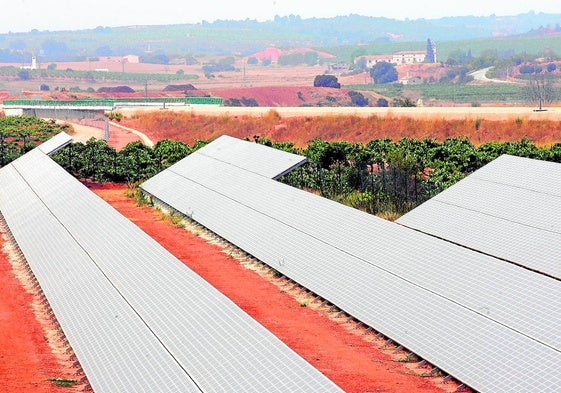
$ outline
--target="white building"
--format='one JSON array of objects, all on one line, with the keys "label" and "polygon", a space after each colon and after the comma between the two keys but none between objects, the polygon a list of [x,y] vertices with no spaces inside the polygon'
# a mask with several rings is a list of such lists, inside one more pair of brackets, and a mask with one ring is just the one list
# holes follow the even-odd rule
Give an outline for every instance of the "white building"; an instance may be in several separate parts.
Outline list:
[{"label": "white building", "polygon": [[374,65],[379,62],[386,62],[391,63],[396,65],[407,64],[421,63],[425,61],[426,56],[426,52],[422,51],[401,51],[391,54],[381,55],[364,56],[360,58],[366,60],[366,67],[370,68]]},{"label": "white building", "polygon": [[20,69],[33,70],[37,69],[37,60],[36,56],[32,56],[31,65],[25,65],[20,67]]}]

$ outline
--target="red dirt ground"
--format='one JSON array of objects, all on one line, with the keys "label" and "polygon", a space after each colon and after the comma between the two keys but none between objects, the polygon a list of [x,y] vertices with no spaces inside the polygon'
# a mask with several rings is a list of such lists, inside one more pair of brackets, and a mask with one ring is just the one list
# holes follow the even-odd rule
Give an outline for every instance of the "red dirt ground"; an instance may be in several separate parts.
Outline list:
[{"label": "red dirt ground", "polygon": [[297,107],[307,103],[316,106],[320,103],[329,104],[331,99],[341,104],[349,105],[351,100],[346,89],[342,89],[306,86],[271,86],[269,87],[259,87],[237,88],[221,89],[212,91],[212,95],[225,99],[236,98],[241,99],[242,97],[255,99],[260,107]]},{"label": "red dirt ground", "polygon": [[[46,393],[69,392],[68,388],[55,386],[49,379],[56,378],[69,378],[67,374],[48,344],[43,326],[37,319],[32,309],[33,295],[26,291],[15,275],[6,253],[2,251],[0,257],[0,391],[7,393],[19,393],[23,392]],[[2,248],[5,242],[0,236],[0,245]],[[70,379],[76,378],[71,375]]]},{"label": "red dirt ground", "polygon": [[452,383],[444,384],[441,378],[429,378],[413,375],[413,371],[404,364],[393,360],[398,354],[394,351],[382,351],[371,335],[366,334],[363,329],[345,327],[343,323],[335,321],[327,312],[315,311],[310,307],[303,307],[292,297],[270,281],[253,271],[242,266],[239,262],[222,251],[219,246],[209,244],[201,238],[162,219],[160,213],[150,207],[137,207],[133,199],[125,197],[126,186],[89,184],[90,188],[155,239],[178,258],[233,301],[347,392],[436,392],[453,391],[456,385]]}]

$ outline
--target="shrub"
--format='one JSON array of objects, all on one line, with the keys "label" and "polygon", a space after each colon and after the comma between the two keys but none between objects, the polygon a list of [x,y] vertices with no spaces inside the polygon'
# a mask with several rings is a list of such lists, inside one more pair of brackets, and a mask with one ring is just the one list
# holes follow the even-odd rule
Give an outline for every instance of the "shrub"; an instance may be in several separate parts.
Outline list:
[{"label": "shrub", "polygon": [[368,105],[368,99],[364,97],[362,93],[354,91],[349,91],[349,95],[351,99],[351,103],[353,106],[364,107]]},{"label": "shrub", "polygon": [[340,88],[341,86],[336,76],[330,75],[317,75],[314,80],[314,87],[323,87]]},{"label": "shrub", "polygon": [[389,103],[387,99],[383,98],[379,98],[377,101],[377,106],[380,107],[388,107],[389,105]]}]

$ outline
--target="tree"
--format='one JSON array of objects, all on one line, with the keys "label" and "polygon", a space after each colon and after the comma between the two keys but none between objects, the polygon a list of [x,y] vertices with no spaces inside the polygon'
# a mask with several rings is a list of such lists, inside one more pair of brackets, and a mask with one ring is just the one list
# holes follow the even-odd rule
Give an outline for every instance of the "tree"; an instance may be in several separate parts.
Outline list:
[{"label": "tree", "polygon": [[310,66],[314,66],[318,63],[319,57],[317,53],[318,52],[309,51],[304,54],[304,63]]},{"label": "tree", "polygon": [[22,80],[29,80],[30,78],[30,74],[29,70],[23,69],[18,72],[18,77]]},{"label": "tree", "polygon": [[380,107],[388,107],[389,105],[389,103],[387,99],[383,98],[379,98],[377,101],[377,106]]},{"label": "tree", "polygon": [[410,98],[406,97],[402,98],[403,97],[398,97],[393,100],[393,106],[396,107],[416,107],[416,105]]},{"label": "tree", "polygon": [[555,94],[553,85],[552,80],[544,75],[535,74],[532,78],[527,81],[526,91],[527,99],[532,102],[537,102],[538,106],[537,111],[543,111],[543,104],[552,102],[554,100]]},{"label": "tree", "polygon": [[364,107],[368,105],[368,100],[362,93],[354,91],[349,91],[349,97],[351,98],[351,102],[353,106]]},{"label": "tree", "polygon": [[381,84],[394,82],[398,80],[398,73],[395,65],[387,62],[382,61],[375,64],[370,70],[370,74],[376,84]]},{"label": "tree", "polygon": [[330,75],[317,75],[314,80],[314,87],[323,87],[340,88],[341,86],[336,76]]}]

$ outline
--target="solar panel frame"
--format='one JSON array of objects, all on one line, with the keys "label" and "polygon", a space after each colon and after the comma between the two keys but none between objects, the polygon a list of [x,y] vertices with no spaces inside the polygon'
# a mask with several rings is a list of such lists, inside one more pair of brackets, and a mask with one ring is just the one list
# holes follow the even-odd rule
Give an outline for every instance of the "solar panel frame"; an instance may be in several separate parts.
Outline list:
[{"label": "solar panel frame", "polygon": [[[95,263],[98,268],[178,363],[202,391],[263,392],[268,391],[290,392],[302,389],[312,391],[341,391],[338,387],[228,299],[180,262],[151,238],[73,178],[51,160],[31,152],[24,161],[14,162],[14,166],[53,216],[64,225],[72,237]],[[163,383],[161,388],[169,391]]]},{"label": "solar panel frame", "polygon": [[61,132],[56,135],[38,146],[38,149],[48,156],[59,150],[72,143],[72,137],[64,132]]},{"label": "solar panel frame", "polygon": [[[542,355],[559,366],[559,306],[548,296],[561,294],[561,287],[538,275],[382,220],[325,199],[255,175],[243,170],[199,156],[193,155],[142,184],[141,188],[166,204],[191,217],[224,238],[366,323],[478,390],[487,391],[507,390],[540,380],[558,380],[550,368],[544,369]],[[520,360],[510,352],[515,340],[524,352],[531,352],[522,375],[519,368]],[[490,277],[475,277],[470,270],[476,267],[483,268],[491,263]],[[499,278],[499,283],[505,278],[519,280],[520,286],[499,285],[491,278]],[[493,376],[482,379],[480,366]],[[518,296],[530,296],[528,303],[516,301]],[[413,337],[412,331],[424,325],[420,335]],[[474,328],[468,331],[460,326],[467,321]],[[490,353],[489,346],[495,346],[500,355]],[[538,288],[525,288],[527,281],[536,284]],[[442,348],[434,342],[447,341],[447,348]],[[373,233],[379,235],[375,245],[371,245]],[[379,301],[393,300],[380,309]],[[545,308],[541,300],[546,300],[554,309]],[[442,317],[442,310],[447,310],[451,317]],[[469,298],[475,287],[481,292]],[[553,391],[554,383],[543,387]],[[512,304],[523,309],[510,310]],[[465,337],[455,338],[460,330]],[[492,362],[482,360],[489,355]],[[496,381],[507,375],[501,384]]]},{"label": "solar panel frame", "polygon": [[276,179],[293,170],[307,161],[306,157],[271,148],[261,144],[245,141],[226,135],[222,135],[209,144],[196,151],[195,154],[200,154],[240,168],[266,177]]},{"label": "solar panel frame", "polygon": [[557,279],[561,279],[561,249],[557,246],[561,241],[561,191],[552,185],[561,183],[561,164],[505,155],[485,166],[400,218],[398,223],[539,272]]},{"label": "solar panel frame", "polygon": [[[80,362],[95,392],[133,391],[144,392],[158,391],[158,387],[171,392],[198,392],[199,390],[167,352],[163,351],[161,344],[100,271],[91,262],[90,258],[74,240],[71,235],[39,200],[13,165],[0,169],[0,203],[2,214],[27,261]],[[20,159],[19,163],[35,165],[40,161]]]}]

